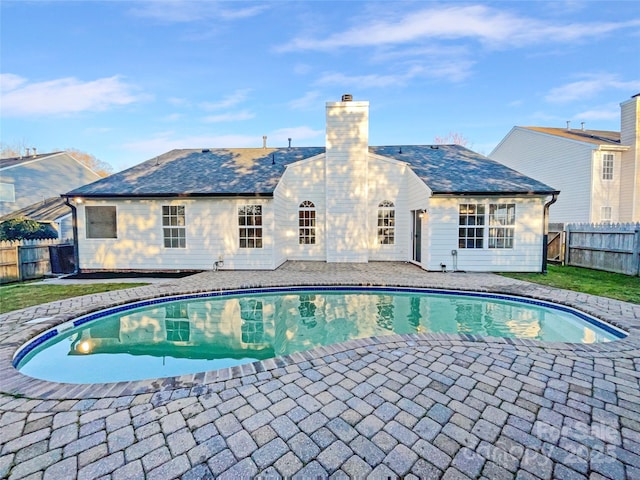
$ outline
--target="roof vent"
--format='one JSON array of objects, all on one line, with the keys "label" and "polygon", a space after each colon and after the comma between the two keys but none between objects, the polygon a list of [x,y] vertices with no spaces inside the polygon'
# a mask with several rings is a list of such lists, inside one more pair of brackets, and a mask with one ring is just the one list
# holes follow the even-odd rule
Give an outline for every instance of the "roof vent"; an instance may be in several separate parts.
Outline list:
[{"label": "roof vent", "polygon": [[343,94],[342,97],[342,101],[344,102],[348,102],[353,100],[353,98],[351,94]]},{"label": "roof vent", "polygon": [[202,149],[202,153],[209,153],[210,151],[210,149],[206,148],[208,149]]},{"label": "roof vent", "polygon": [[581,122],[581,130],[584,131],[585,131],[585,122],[583,122],[585,121]]},{"label": "roof vent", "polygon": [[265,135],[263,135],[263,149],[266,149],[267,147],[267,136]]},{"label": "roof vent", "polygon": [[570,127],[571,122],[570,121],[566,121],[566,130],[569,130],[567,131],[571,130],[571,125]]},{"label": "roof vent", "polygon": [[288,146],[289,150],[291,148],[291,144],[292,138],[288,138]]}]

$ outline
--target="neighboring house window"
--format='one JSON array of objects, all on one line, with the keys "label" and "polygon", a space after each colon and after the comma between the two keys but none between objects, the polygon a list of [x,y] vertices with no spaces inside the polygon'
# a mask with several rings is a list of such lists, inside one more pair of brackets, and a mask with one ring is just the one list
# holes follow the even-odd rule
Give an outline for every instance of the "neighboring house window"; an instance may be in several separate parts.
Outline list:
[{"label": "neighboring house window", "polygon": [[86,238],[117,238],[117,215],[115,206],[85,206],[86,228]]},{"label": "neighboring house window", "polygon": [[299,244],[316,244],[316,214],[315,205],[309,201],[304,201],[299,206]]},{"label": "neighboring house window", "polygon": [[602,180],[613,180],[614,166],[614,154],[603,154],[602,169]]},{"label": "neighboring house window", "polygon": [[0,201],[5,202],[15,202],[15,188],[13,184],[5,183],[0,183]]},{"label": "neighboring house window", "polygon": [[385,200],[378,205],[378,209],[377,232],[379,244],[384,244],[393,245],[395,242],[395,210],[393,202]]},{"label": "neighboring house window", "polygon": [[488,247],[500,249],[505,248],[513,248],[515,223],[515,204],[489,204],[489,230]]},{"label": "neighboring house window", "polygon": [[164,245],[165,248],[186,248],[185,206],[171,206],[162,206],[162,218]]},{"label": "neighboring house window", "polygon": [[483,248],[485,217],[485,206],[480,204],[459,204],[459,239],[458,248]]},{"label": "neighboring house window", "polygon": [[262,248],[262,205],[245,205],[240,207],[238,211],[239,233],[239,244],[240,248]]},{"label": "neighboring house window", "polygon": [[604,222],[611,222],[612,218],[612,208],[609,206],[605,206],[601,207],[601,221]]}]

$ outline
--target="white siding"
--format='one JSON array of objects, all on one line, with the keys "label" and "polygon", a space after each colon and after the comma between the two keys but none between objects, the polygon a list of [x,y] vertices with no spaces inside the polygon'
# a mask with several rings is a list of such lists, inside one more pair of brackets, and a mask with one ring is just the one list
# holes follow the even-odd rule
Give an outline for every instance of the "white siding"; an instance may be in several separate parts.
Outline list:
[{"label": "white siding", "polygon": [[421,227],[421,260],[420,265],[426,269],[430,261],[431,255],[429,248],[431,231],[429,227],[430,204],[431,190],[417,176],[413,171],[409,170],[407,179],[408,189],[408,210],[406,214],[407,220],[409,224],[409,230],[405,241],[408,250],[407,261],[412,261],[413,257],[413,237],[414,233],[413,228],[411,211],[425,210],[423,217],[420,217]]},{"label": "white siding", "polygon": [[[213,263],[221,257],[224,261],[224,269],[274,269],[273,201],[269,199],[235,198],[231,199],[180,199],[106,200],[102,201],[88,200],[83,205],[106,205],[117,206],[117,239],[86,239],[84,208],[81,204],[78,209],[78,225],[80,268],[87,270],[208,270],[213,268]],[[238,206],[251,204],[263,205],[263,248],[239,248]],[[186,224],[186,248],[165,248],[163,240],[162,205],[184,205]]]},{"label": "white siding", "polygon": [[[405,164],[398,162],[380,158],[375,156],[369,156],[369,180],[368,184],[369,196],[368,218],[369,232],[369,259],[379,261],[405,261],[409,259],[410,249],[407,244],[406,240],[410,235],[410,217],[408,211],[408,180],[409,174],[413,175]],[[393,202],[395,210],[395,237],[394,244],[380,244],[377,236],[378,226],[378,205],[385,200]]]},{"label": "white siding", "polygon": [[593,146],[521,128],[516,126],[490,155],[491,158],[526,175],[536,179],[560,191],[559,199],[550,209],[550,222],[593,222],[591,215],[592,158]]},{"label": "white siding", "polygon": [[328,102],[326,106],[326,152],[325,173],[326,223],[326,261],[331,262],[368,262],[368,217],[366,213],[369,205],[367,177],[368,173],[368,102]]},{"label": "white siding", "polygon": [[[326,259],[325,227],[326,220],[325,209],[325,182],[324,155],[299,162],[288,167],[275,192],[276,228],[277,236],[279,243],[278,247],[277,262],[281,263],[286,260],[313,260],[318,261]],[[306,200],[313,202],[316,209],[316,245],[299,243],[299,205]]]},{"label": "white siding", "polygon": [[[602,207],[611,207],[611,222],[619,222],[620,204],[620,199],[621,161],[621,153],[610,151],[593,151],[593,166],[592,199],[591,218],[593,222],[598,222],[602,221],[601,215],[602,211]],[[614,156],[613,175],[613,179],[609,180],[603,179],[603,160],[605,154],[610,154]]]},{"label": "white siding", "polygon": [[640,97],[636,96],[621,104],[621,145],[630,146],[629,150],[622,153],[622,164],[620,192],[620,213],[619,220],[623,222],[636,222],[640,221]]},{"label": "white siding", "polygon": [[[451,250],[457,250],[457,269],[465,271],[513,271],[532,272],[541,271],[543,238],[543,215],[544,199],[539,197],[535,198],[488,198],[456,197],[443,198],[432,197],[430,201],[429,214],[429,260],[425,267],[429,270],[440,270],[440,263],[446,264],[449,270],[455,265]],[[458,248],[458,230],[459,208],[460,203],[484,203],[488,214],[488,203],[516,203],[516,209],[514,249],[487,249],[488,227],[485,223],[485,240],[483,249]]]}]

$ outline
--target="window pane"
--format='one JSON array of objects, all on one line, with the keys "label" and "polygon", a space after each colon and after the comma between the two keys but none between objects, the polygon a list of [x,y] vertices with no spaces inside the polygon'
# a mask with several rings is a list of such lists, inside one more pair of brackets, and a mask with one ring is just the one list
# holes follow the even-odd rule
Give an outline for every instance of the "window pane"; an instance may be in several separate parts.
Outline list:
[{"label": "window pane", "polygon": [[87,238],[117,238],[117,227],[116,206],[85,206],[86,226],[86,234]]},{"label": "window pane", "polygon": [[259,205],[246,205],[238,207],[239,243],[240,248],[262,248],[262,244],[260,241],[260,246],[257,245],[256,239],[262,237],[262,228],[260,227],[262,224],[262,207]]}]

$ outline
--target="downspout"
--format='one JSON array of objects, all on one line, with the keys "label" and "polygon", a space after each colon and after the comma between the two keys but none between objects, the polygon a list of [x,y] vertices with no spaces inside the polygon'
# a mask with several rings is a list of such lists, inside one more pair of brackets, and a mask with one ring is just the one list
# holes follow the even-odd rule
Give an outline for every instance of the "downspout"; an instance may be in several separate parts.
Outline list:
[{"label": "downspout", "polygon": [[71,208],[72,212],[72,227],[73,235],[74,257],[74,275],[79,273],[79,263],[78,238],[77,215],[77,208],[73,204],[69,202],[69,197],[65,197],[65,204]]},{"label": "downspout", "polygon": [[544,205],[543,214],[543,245],[542,266],[541,273],[546,275],[547,273],[548,244],[548,236],[549,224],[548,220],[549,214],[549,210],[550,206],[556,202],[558,198],[558,193],[553,193],[551,200]]}]

